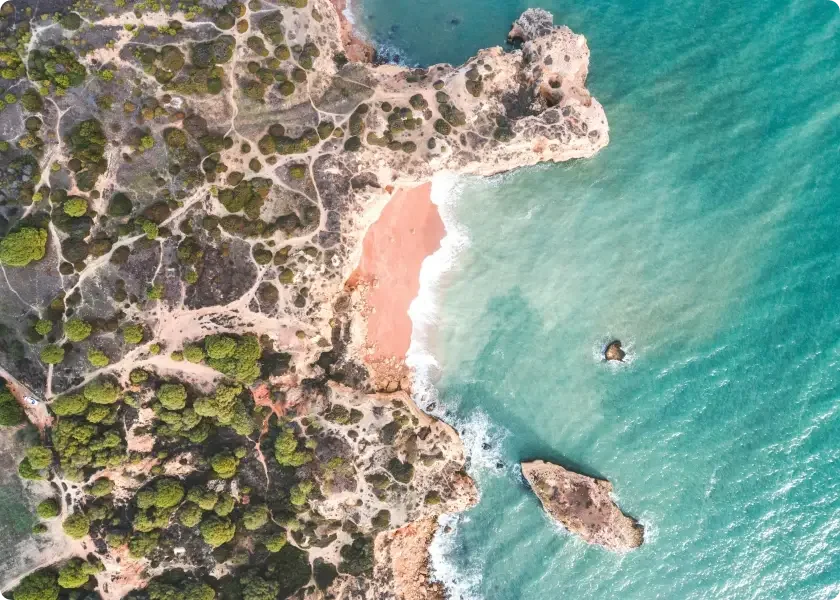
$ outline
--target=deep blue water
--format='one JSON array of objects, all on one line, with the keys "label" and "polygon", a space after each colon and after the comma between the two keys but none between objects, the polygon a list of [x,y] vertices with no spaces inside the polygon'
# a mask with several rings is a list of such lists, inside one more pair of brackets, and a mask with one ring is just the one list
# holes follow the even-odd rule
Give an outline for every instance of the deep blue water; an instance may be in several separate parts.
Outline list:
[{"label": "deep blue water", "polygon": [[[379,44],[394,46],[405,63],[461,62],[479,48],[502,43],[512,20],[526,7],[541,6],[588,39],[592,53],[589,87],[605,108],[611,127],[611,145],[592,160],[523,170],[490,180],[461,179],[445,204],[448,226],[469,241],[442,282],[437,328],[430,347],[440,365],[439,402],[473,447],[471,471],[483,492],[479,506],[457,519],[453,534],[438,536],[435,559],[436,572],[450,584],[452,596],[492,600],[576,598],[619,599],[833,599],[840,594],[840,59],[840,10],[828,0],[761,2],[610,0],[519,2],[508,0],[367,0],[356,8],[357,20]],[[645,546],[621,556],[585,544],[549,523],[516,469],[518,461],[544,458],[613,481],[620,506],[647,526]],[[600,346],[615,336],[630,347],[631,363],[615,368],[598,361]]]}]

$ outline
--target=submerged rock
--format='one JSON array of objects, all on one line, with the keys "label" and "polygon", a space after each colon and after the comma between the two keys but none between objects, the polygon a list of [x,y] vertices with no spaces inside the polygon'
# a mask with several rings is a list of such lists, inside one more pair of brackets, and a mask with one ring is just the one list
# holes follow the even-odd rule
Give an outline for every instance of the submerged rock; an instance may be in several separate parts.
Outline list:
[{"label": "submerged rock", "polygon": [[536,461],[521,464],[523,474],[548,514],[556,521],[588,543],[601,545],[612,551],[624,551],[639,547],[643,542],[643,527],[634,519],[623,514],[611,498],[612,485],[609,481],[596,479],[566,470],[562,467],[542,461]]},{"label": "submerged rock", "polygon": [[614,340],[608,344],[605,350],[604,354],[606,361],[623,361],[624,357],[626,356],[626,352],[622,348],[621,340]]}]

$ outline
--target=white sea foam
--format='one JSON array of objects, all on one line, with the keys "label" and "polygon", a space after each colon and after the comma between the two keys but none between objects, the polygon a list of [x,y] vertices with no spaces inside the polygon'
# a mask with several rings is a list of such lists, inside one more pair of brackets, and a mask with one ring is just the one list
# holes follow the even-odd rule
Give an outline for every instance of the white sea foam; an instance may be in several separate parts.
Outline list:
[{"label": "white sea foam", "polygon": [[355,16],[352,9],[353,4],[352,0],[346,0],[345,7],[343,11],[342,10],[343,15],[353,28],[354,32],[358,34],[363,32],[359,31],[356,23]]},{"label": "white sea foam", "polygon": [[[498,467],[502,462],[500,449],[507,432],[490,421],[486,414],[478,410],[465,418],[453,419],[446,409],[459,402],[457,398],[447,398],[446,407],[442,403],[436,386],[441,376],[441,366],[434,353],[436,335],[440,325],[440,306],[442,293],[453,274],[460,255],[470,244],[468,231],[457,221],[455,207],[461,192],[461,181],[452,173],[437,174],[432,182],[431,200],[437,207],[446,231],[439,250],[425,259],[421,267],[419,292],[408,310],[413,325],[411,343],[406,358],[406,364],[414,370],[414,399],[420,407],[437,417],[448,421],[458,432],[463,442],[468,460],[468,471],[474,474],[479,471],[488,474],[502,473],[508,469]],[[432,577],[445,585],[449,600],[474,600],[479,597],[477,590],[481,581],[479,572],[464,572],[452,561],[458,525],[469,519],[467,514],[442,516],[441,525],[430,547]]]},{"label": "white sea foam", "polygon": [[442,411],[434,385],[440,377],[440,366],[432,351],[436,332],[439,325],[439,311],[440,293],[461,252],[469,246],[468,232],[457,221],[455,215],[455,204],[462,191],[457,177],[449,172],[435,175],[432,183],[431,200],[437,207],[445,227],[445,235],[438,250],[423,261],[420,272],[420,283],[418,295],[412,302],[408,310],[412,323],[412,338],[405,362],[415,372],[415,399],[422,408],[437,416],[441,416]]},{"label": "white sea foam", "polygon": [[443,583],[446,589],[448,600],[478,600],[482,597],[478,591],[481,580],[481,572],[458,568],[450,558],[456,550],[456,537],[459,524],[469,522],[469,515],[463,514],[444,515],[439,519],[440,526],[434,537],[429,549],[432,575],[433,580]]}]

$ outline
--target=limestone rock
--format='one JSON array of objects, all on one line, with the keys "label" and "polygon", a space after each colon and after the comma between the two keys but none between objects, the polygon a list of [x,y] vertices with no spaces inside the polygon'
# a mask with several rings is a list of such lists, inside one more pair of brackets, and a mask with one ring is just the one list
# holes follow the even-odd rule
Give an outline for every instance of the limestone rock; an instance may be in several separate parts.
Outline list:
[{"label": "limestone rock", "polygon": [[608,344],[605,350],[604,354],[606,361],[615,361],[622,362],[625,356],[626,356],[626,352],[622,348],[622,343],[618,340],[614,340]]},{"label": "limestone rock", "polygon": [[544,9],[532,8],[527,10],[514,22],[508,35],[509,42],[526,42],[548,34],[554,29],[553,20],[553,15]]},{"label": "limestone rock", "polygon": [[523,474],[538,497],[547,513],[556,521],[588,543],[601,545],[612,551],[625,551],[639,547],[643,542],[643,527],[634,519],[623,514],[611,498],[612,485],[609,481],[596,479],[566,470],[562,467],[542,461],[521,463]]}]

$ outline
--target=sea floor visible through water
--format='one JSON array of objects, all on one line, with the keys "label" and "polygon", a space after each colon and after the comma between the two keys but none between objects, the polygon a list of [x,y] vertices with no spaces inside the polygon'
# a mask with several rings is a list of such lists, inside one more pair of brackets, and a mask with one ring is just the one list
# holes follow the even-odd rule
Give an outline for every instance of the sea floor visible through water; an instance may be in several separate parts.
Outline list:
[{"label": "sea floor visible through water", "polygon": [[[426,406],[456,426],[470,450],[470,471],[481,489],[481,502],[467,513],[447,518],[452,533],[439,533],[433,547],[433,566],[454,599],[506,600],[566,597],[609,599],[833,599],[840,594],[840,275],[836,240],[840,229],[840,69],[840,11],[829,0],[794,0],[784,3],[741,3],[662,0],[613,1],[357,0],[352,9],[355,21],[375,43],[406,64],[460,63],[482,47],[502,44],[511,22],[523,9],[538,5],[588,39],[591,52],[589,90],[604,105],[611,128],[611,145],[591,160],[526,169],[489,179],[438,177],[432,189],[448,231],[440,250],[423,264],[420,295],[411,308],[414,330],[410,360],[431,386],[421,391]],[[521,476],[518,463],[536,457],[612,481],[620,507],[646,525],[645,544],[637,551],[619,555],[587,545],[549,522]],[[627,364],[604,364],[599,353],[610,339],[621,339],[630,353]]]}]

